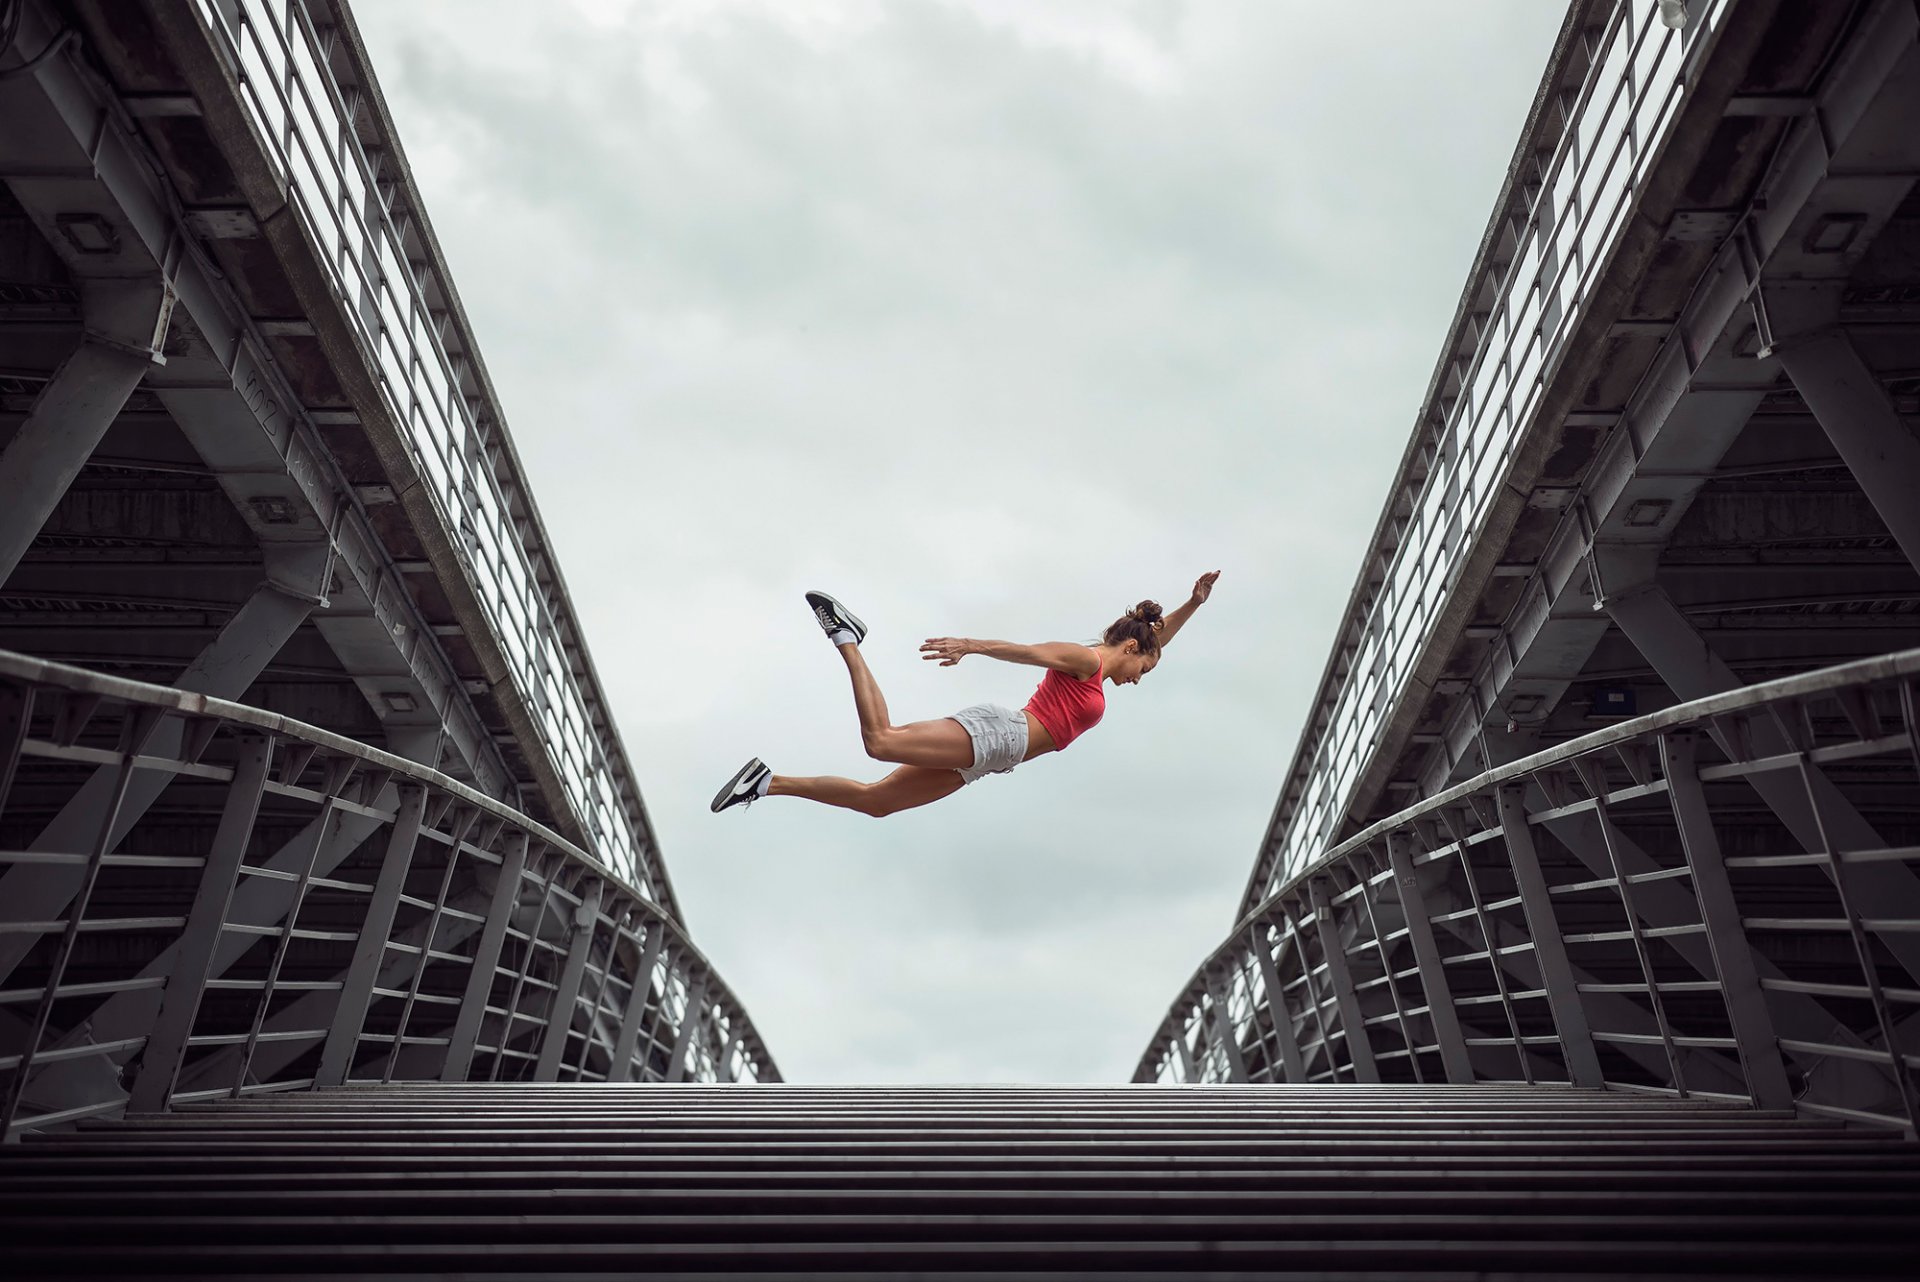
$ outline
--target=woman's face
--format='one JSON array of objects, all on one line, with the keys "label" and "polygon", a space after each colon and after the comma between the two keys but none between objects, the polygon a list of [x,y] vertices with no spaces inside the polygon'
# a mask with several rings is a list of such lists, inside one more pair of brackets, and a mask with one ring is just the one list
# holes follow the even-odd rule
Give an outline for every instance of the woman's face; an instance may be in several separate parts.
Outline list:
[{"label": "woman's face", "polygon": [[1135,642],[1128,641],[1115,665],[1112,676],[1115,684],[1137,684],[1142,677],[1153,670],[1159,660],[1159,653],[1143,656],[1135,647]]}]

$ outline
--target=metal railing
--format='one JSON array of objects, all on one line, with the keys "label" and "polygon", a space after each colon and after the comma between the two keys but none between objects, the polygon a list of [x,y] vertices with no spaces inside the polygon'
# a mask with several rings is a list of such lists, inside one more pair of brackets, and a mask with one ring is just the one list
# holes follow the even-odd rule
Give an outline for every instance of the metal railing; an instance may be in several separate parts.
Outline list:
[{"label": "metal railing", "polygon": [[[0,923],[37,940],[0,997],[0,1068],[6,1136],[120,1110],[162,1111],[174,1102],[348,1083],[419,1079],[577,1081],[779,1080],[776,1067],[740,1004],[677,923],[603,861],[499,802],[411,761],[262,710],[0,651],[0,865],[57,865],[74,871],[75,895],[60,919]],[[88,849],[36,850],[32,839],[53,814],[80,804],[94,836]],[[159,779],[155,803],[122,820],[122,800]]]},{"label": "metal railing", "polygon": [[1376,824],[1330,850],[1245,916],[1176,999],[1137,1069],[1137,1082],[1548,1082],[1726,1099],[1914,1131],[1920,1035],[1920,723],[1920,651],[1908,651],[1720,694],[1628,721],[1480,775]]},{"label": "metal railing", "polygon": [[[651,844],[646,817],[614,735],[555,567],[539,547],[543,534],[436,248],[419,207],[396,211],[395,194],[409,185],[366,67],[352,67],[364,84],[342,84],[336,70],[355,56],[326,0],[195,0],[297,215],[311,236],[360,346],[374,364],[381,397],[499,643],[516,692],[539,728],[547,755],[582,831],[623,875],[660,900],[655,882],[665,875],[641,856]],[[465,349],[457,357],[448,351],[451,336]]]},{"label": "metal railing", "polygon": [[[1687,67],[1706,55],[1734,0],[1694,0],[1685,33],[1662,25],[1655,0],[1617,0],[1593,44],[1579,32],[1575,50],[1589,59],[1584,82],[1570,103],[1549,100],[1498,209],[1517,199],[1525,213],[1498,214],[1466,296],[1491,298],[1491,307],[1466,304],[1448,340],[1413,449],[1392,492],[1318,696],[1318,707],[1289,770],[1243,909],[1295,874],[1335,836],[1357,782],[1403,695],[1406,681],[1466,560],[1586,305],[1628,221],[1634,202],[1667,137],[1685,91]],[[1551,146],[1551,160],[1536,173],[1531,156]],[[1383,555],[1390,558],[1376,580],[1372,562]]]}]

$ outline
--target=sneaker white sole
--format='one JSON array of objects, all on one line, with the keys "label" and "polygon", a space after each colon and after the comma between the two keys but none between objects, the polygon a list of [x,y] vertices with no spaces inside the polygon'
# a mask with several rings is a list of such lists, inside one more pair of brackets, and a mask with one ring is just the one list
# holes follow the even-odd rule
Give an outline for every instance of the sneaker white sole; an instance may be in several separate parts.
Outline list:
[{"label": "sneaker white sole", "polygon": [[733,776],[714,798],[711,807],[712,813],[718,813],[732,805],[745,803],[757,799],[757,785],[762,774],[769,773],[763,762],[757,757],[752,759]]}]

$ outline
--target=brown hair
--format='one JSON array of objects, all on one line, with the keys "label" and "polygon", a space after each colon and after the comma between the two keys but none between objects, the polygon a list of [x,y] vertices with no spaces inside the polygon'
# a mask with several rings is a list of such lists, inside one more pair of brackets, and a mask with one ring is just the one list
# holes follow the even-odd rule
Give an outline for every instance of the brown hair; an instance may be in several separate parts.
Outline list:
[{"label": "brown hair", "polygon": [[1140,655],[1149,656],[1159,653],[1159,626],[1163,612],[1159,604],[1152,601],[1142,601],[1108,627],[1103,636],[1103,643],[1118,645],[1129,639],[1136,640]]}]

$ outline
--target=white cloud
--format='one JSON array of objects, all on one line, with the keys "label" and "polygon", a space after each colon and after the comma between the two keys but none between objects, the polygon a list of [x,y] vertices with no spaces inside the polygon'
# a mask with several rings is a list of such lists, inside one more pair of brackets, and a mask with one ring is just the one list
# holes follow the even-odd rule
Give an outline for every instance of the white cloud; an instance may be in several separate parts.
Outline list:
[{"label": "white cloud", "polygon": [[[791,2],[410,0],[357,7],[406,148],[498,388],[693,928],[794,1080],[1124,1080],[1170,997],[1226,928],[1559,19],[1531,0],[1469,6],[970,0]],[[1021,704],[1038,673],[974,659],[940,670],[914,653],[929,634],[1086,639],[1143,595],[1175,605],[1201,570],[1226,570],[1216,595],[1146,683],[1112,693],[1106,723],[1067,752],[884,822],[780,800],[716,818],[705,810],[714,789],[750,753],[789,773],[881,774],[860,752],[845,673],[799,601],[808,586],[836,591],[874,625],[867,651],[898,720],[937,717],[980,698]]]}]

